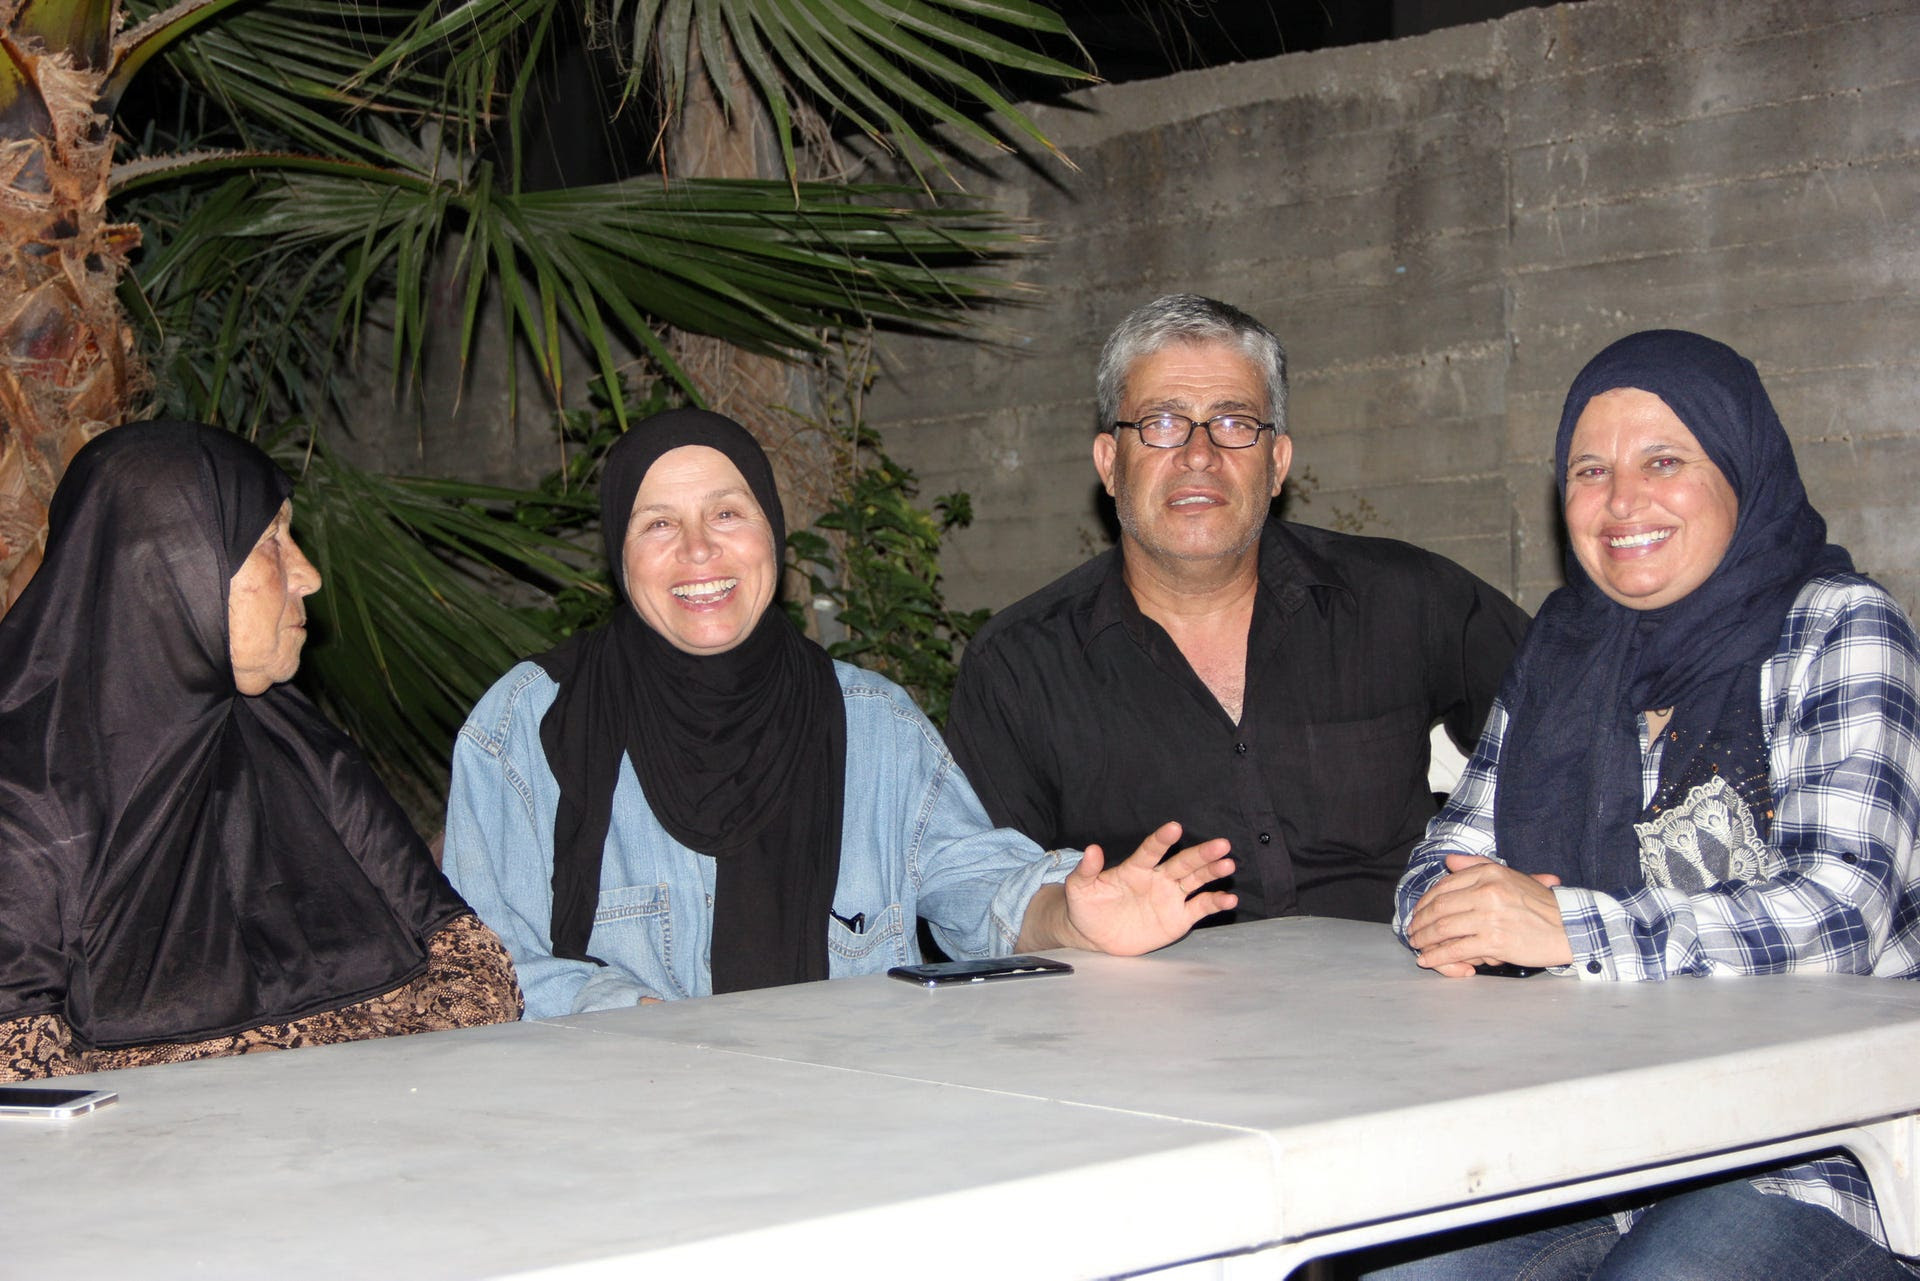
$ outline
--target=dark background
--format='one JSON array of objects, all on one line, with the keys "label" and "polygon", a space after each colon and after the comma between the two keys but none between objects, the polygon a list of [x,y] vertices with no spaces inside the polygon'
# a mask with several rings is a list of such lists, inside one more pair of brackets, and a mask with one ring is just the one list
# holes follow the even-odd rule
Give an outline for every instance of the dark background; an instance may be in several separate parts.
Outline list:
[{"label": "dark background", "polygon": [[1540,4],[1542,0],[1226,0],[1214,4],[1198,0],[1048,0],[1078,36],[1103,80],[1119,82],[1155,77],[1178,71],[1214,66],[1324,48],[1418,35],[1445,27],[1488,20]]}]

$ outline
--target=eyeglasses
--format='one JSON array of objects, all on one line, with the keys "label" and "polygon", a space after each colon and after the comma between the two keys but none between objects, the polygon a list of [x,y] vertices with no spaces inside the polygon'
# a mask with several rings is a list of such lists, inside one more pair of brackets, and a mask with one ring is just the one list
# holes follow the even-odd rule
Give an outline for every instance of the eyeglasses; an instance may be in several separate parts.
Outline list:
[{"label": "eyeglasses", "polygon": [[1274,424],[1263,423],[1251,415],[1223,414],[1198,422],[1180,414],[1162,413],[1148,416],[1137,421],[1120,421],[1112,424],[1112,429],[1129,428],[1137,431],[1143,444],[1155,449],[1176,449],[1186,446],[1196,427],[1204,428],[1211,442],[1217,447],[1225,449],[1242,449],[1254,446],[1262,430],[1276,430]]}]

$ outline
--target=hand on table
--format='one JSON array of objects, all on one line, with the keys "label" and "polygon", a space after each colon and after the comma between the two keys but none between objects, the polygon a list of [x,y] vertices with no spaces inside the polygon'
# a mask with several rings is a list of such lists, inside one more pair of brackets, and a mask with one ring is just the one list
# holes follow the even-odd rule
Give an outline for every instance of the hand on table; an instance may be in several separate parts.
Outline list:
[{"label": "hand on table", "polygon": [[1088,846],[1079,865],[1062,884],[1043,886],[1030,902],[1017,946],[1022,951],[1068,946],[1120,955],[1136,955],[1162,947],[1184,936],[1201,918],[1234,907],[1238,897],[1227,891],[1198,892],[1202,887],[1232,873],[1234,866],[1226,839],[1210,840],[1165,857],[1182,832],[1179,823],[1168,822],[1148,836],[1130,857],[1108,868],[1099,845]]},{"label": "hand on table", "polygon": [[1570,964],[1573,958],[1553,889],[1561,880],[1551,873],[1526,874],[1491,860],[1467,854],[1446,855],[1447,874],[1418,901],[1408,921],[1407,941],[1418,952],[1417,963],[1449,977],[1467,977],[1477,965],[1510,964],[1545,967]]}]

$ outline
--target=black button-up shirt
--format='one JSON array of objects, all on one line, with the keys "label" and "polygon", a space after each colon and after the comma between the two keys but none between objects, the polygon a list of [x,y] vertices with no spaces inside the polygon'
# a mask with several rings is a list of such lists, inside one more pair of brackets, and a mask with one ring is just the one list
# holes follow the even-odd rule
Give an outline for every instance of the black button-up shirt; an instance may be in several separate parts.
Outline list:
[{"label": "black button-up shirt", "polygon": [[992,817],[1053,849],[1098,843],[1113,862],[1125,857],[1159,824],[1176,818],[1185,828],[1181,846],[1224,835],[1232,843],[1238,921],[1299,913],[1385,921],[1393,914],[1393,888],[1436,805],[1427,781],[1430,727],[1438,721],[1470,751],[1526,624],[1526,615],[1501,593],[1451,561],[1400,541],[1352,536],[1270,520],[1262,533],[1258,587],[1248,641],[1243,714],[1236,726],[1161,626],[1143,615],[1123,579],[1120,548],[1113,549],[996,616],[968,646],[952,704],[947,740]]}]

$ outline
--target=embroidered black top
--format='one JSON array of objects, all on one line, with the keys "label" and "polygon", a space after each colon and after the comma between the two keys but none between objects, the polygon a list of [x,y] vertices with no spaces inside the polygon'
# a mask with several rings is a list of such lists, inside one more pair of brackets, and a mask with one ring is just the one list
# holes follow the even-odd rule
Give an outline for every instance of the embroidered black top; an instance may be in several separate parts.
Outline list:
[{"label": "embroidered black top", "polygon": [[1235,725],[1161,626],[1142,615],[1123,579],[1120,548],[1110,550],[993,618],[967,648],[952,706],[947,741],[994,819],[1053,849],[1098,843],[1111,860],[1123,859],[1159,824],[1175,818],[1186,828],[1180,846],[1223,835],[1232,842],[1239,908],[1210,924],[1302,913],[1387,921],[1410,848],[1436,809],[1427,779],[1430,728],[1437,720],[1469,752],[1528,620],[1504,595],[1451,561],[1406,543],[1269,521],[1263,532],[1242,719]]}]

